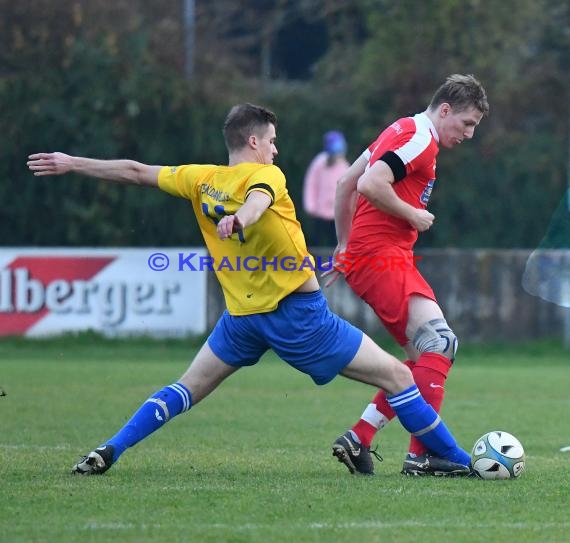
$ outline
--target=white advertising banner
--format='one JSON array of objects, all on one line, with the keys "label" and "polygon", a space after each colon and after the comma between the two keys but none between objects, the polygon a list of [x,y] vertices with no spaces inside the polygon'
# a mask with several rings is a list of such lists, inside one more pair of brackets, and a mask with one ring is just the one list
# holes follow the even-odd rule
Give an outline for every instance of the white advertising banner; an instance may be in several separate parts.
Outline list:
[{"label": "white advertising banner", "polygon": [[198,265],[207,255],[205,248],[149,248],[139,249],[105,248],[60,249],[0,248],[0,336],[14,335],[41,336],[92,330],[111,336],[148,335],[158,337],[175,337],[205,333],[207,324],[207,309],[206,290],[208,269]]}]

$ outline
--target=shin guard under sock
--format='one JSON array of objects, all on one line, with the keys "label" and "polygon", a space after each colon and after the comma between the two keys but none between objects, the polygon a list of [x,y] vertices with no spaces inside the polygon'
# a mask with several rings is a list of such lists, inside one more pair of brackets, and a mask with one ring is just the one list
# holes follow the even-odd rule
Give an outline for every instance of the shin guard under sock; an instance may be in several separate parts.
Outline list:
[{"label": "shin guard under sock", "polygon": [[470,465],[470,455],[459,447],[453,436],[449,431],[439,416],[431,406],[425,402],[416,385],[413,385],[407,389],[387,399],[396,413],[402,425],[425,445],[427,449],[439,456],[464,465]]},{"label": "shin guard under sock", "polygon": [[[412,371],[413,376],[417,386],[425,401],[432,406],[435,411],[439,413],[443,402],[445,389],[445,381],[453,363],[446,357],[437,353],[422,353]],[[423,443],[415,437],[411,436],[409,446],[409,453],[419,456],[427,452],[427,450]]]},{"label": "shin guard under sock", "polygon": [[115,462],[126,449],[134,445],[161,427],[167,422],[179,414],[190,409],[192,405],[192,398],[189,390],[180,383],[174,383],[158,391],[145,401],[126,424],[105,444],[112,445],[114,449],[113,462]]}]

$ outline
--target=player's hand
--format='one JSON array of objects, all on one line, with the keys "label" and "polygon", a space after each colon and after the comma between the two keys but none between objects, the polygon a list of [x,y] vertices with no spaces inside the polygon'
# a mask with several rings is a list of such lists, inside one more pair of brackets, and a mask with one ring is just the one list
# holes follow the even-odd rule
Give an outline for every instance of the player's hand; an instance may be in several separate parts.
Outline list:
[{"label": "player's hand", "polygon": [[342,247],[338,244],[333,253],[332,261],[332,265],[330,269],[324,272],[321,276],[323,278],[328,278],[324,285],[326,289],[327,288],[334,284],[343,274],[342,271],[338,268],[336,266],[338,255],[345,252],[345,247]]},{"label": "player's hand", "polygon": [[66,154],[58,152],[52,153],[40,153],[29,155],[27,165],[29,169],[33,172],[35,176],[60,175],[70,172],[72,169],[72,157]]},{"label": "player's hand", "polygon": [[416,209],[412,217],[409,222],[415,228],[420,232],[426,231],[432,226],[435,219],[434,215],[425,209]]},{"label": "player's hand", "polygon": [[238,232],[238,231],[243,229],[243,225],[241,223],[239,219],[236,215],[226,215],[218,222],[217,226],[217,230],[219,237],[223,240],[230,237],[234,233]]}]

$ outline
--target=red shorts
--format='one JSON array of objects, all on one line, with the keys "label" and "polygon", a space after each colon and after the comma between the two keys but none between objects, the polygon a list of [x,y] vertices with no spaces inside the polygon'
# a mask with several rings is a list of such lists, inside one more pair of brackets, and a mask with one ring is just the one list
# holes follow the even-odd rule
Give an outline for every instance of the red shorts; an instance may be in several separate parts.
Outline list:
[{"label": "red shorts", "polygon": [[418,294],[437,302],[434,292],[416,266],[418,257],[414,257],[413,252],[396,247],[387,247],[375,256],[365,265],[360,261],[359,265],[347,266],[345,270],[345,278],[348,284],[355,293],[371,307],[389,332],[401,346],[406,345],[411,338],[407,338],[406,331],[409,299],[411,295]]}]

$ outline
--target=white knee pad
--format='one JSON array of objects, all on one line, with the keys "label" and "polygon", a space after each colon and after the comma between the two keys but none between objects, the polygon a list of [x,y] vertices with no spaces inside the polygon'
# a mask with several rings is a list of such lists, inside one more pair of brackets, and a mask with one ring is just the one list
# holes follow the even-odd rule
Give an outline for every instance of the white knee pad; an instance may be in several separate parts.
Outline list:
[{"label": "white knee pad", "polygon": [[429,352],[441,354],[453,361],[458,347],[458,339],[450,328],[445,319],[434,319],[420,326],[417,331],[412,341],[413,345],[420,353]]}]

